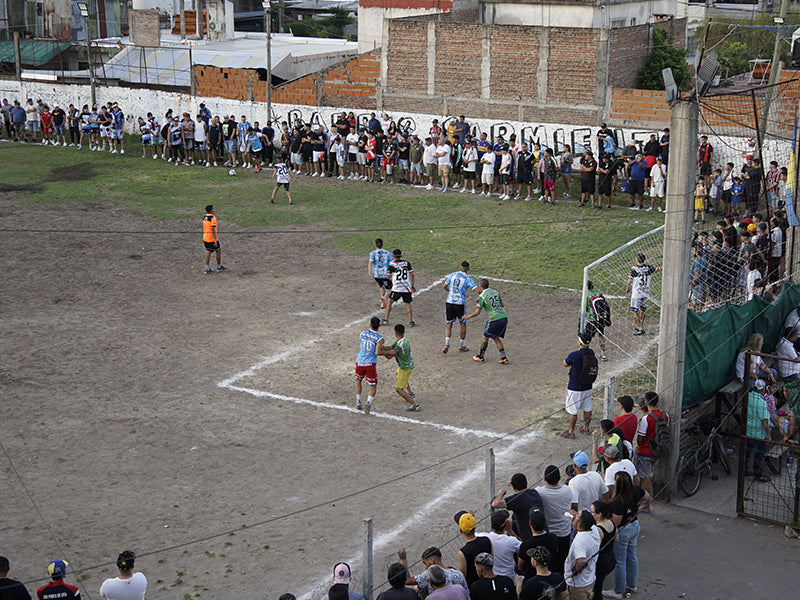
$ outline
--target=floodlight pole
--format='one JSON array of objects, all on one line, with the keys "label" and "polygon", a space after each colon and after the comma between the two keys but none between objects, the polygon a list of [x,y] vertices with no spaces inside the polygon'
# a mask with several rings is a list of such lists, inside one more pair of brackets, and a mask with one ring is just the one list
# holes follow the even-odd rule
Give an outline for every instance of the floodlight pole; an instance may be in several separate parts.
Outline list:
[{"label": "floodlight pole", "polygon": [[659,407],[669,413],[673,448],[670,455],[658,461],[653,492],[658,491],[660,486],[668,483],[666,499],[676,491],[676,481],[673,477],[678,462],[684,375],[686,334],[689,284],[687,275],[689,271],[693,216],[692,195],[696,166],[695,162],[698,127],[698,100],[694,94],[688,98],[675,100],[671,107],[670,134],[671,132],[667,185],[662,274],[662,296],[656,390],[659,396]]},{"label": "floodlight pole", "polygon": [[[781,30],[776,28],[785,25],[785,19],[788,7],[788,0],[781,0],[781,4],[778,18],[773,19],[776,29],[775,38],[768,85],[763,103],[762,117],[759,129],[759,136],[763,143],[765,137],[767,124],[771,102],[774,95],[774,90],[773,86],[779,81],[780,71],[780,63],[781,47],[783,40],[783,36]],[[762,169],[765,167],[761,144],[758,145],[758,157],[762,165]]]},{"label": "floodlight pole", "polygon": [[91,52],[91,40],[89,24],[89,10],[87,2],[79,2],[78,7],[81,14],[84,18],[86,33],[87,61],[89,73],[90,91],[92,105],[96,104],[96,95],[94,73]]},{"label": "floodlight pole", "polygon": [[267,126],[270,126],[272,118],[271,101],[271,80],[272,76],[271,61],[271,0],[262,0],[262,5],[264,9],[265,15],[266,49],[266,61],[267,85],[266,92],[267,114]]}]

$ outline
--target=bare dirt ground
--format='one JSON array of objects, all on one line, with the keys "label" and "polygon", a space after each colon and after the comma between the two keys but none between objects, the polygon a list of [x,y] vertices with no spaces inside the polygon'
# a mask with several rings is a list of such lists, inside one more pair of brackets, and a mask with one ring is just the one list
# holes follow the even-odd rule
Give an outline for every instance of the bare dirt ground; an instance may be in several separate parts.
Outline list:
[{"label": "bare dirt ground", "polygon": [[[383,581],[384,566],[397,545],[409,546],[412,557],[430,543],[443,543],[455,534],[450,516],[461,507],[480,509],[488,494],[483,478],[484,445],[492,444],[498,454],[498,483],[519,469],[537,479],[545,463],[562,461],[581,443],[556,440],[550,433],[563,419],[523,430],[506,439],[496,438],[561,408],[565,376],[560,360],[574,346],[575,295],[497,283],[511,316],[507,344],[511,365],[498,365],[496,348],[490,347],[486,364],[474,364],[471,352],[442,355],[444,295],[437,281],[446,273],[430,273],[412,255],[419,289],[432,286],[412,303],[417,327],[409,331],[417,366],[411,381],[425,410],[411,415],[393,389],[394,362],[379,364],[380,385],[373,418],[355,412],[352,373],[359,333],[377,307],[377,286],[367,278],[366,255],[348,260],[321,256],[333,250],[325,236],[232,234],[233,227],[219,214],[226,274],[201,275],[200,220],[154,223],[113,205],[44,206],[21,203],[12,191],[0,199],[4,225],[19,228],[75,230],[188,231],[187,235],[7,233],[0,307],[2,311],[0,387],[3,397],[2,442],[7,452],[0,502],[4,508],[0,545],[15,565],[11,575],[27,581],[41,577],[47,562],[62,553],[77,571],[112,560],[123,547],[141,554],[179,545],[138,560],[154,597],[194,596],[216,598],[291,590],[299,595],[328,585],[330,567],[338,560],[351,560],[359,571],[363,518],[374,517],[377,584]],[[445,460],[443,465],[337,502],[325,502]],[[81,577],[90,598],[111,568],[90,569]],[[188,545],[180,544],[278,517],[269,523]],[[483,321],[471,320],[467,343],[476,350]],[[11,467],[12,462],[46,521],[41,519]],[[407,322],[404,305],[393,311],[391,323]],[[262,361],[269,363],[239,378],[233,376]],[[455,561],[458,543],[445,548],[447,560]],[[253,394],[218,386],[224,380]],[[322,503],[321,507],[290,517],[280,517]],[[403,245],[386,234],[389,245]]]}]

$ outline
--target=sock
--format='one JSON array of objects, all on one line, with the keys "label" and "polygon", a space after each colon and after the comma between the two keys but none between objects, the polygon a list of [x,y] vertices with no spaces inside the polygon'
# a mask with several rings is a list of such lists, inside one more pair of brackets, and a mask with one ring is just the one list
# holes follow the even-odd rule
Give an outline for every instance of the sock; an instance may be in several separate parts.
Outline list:
[{"label": "sock", "polygon": [[464,339],[460,339],[460,347],[464,347],[465,345],[465,341]]},{"label": "sock", "polygon": [[480,349],[478,356],[481,358],[485,357],[484,356],[484,354],[488,346],[488,343],[482,343]]},{"label": "sock", "polygon": [[371,404],[373,400],[373,396],[369,395],[367,399],[367,404]]},{"label": "sock", "polygon": [[360,402],[361,400],[361,394],[358,394],[357,392],[356,396],[357,402]]},{"label": "sock", "polygon": [[506,358],[506,354],[504,349],[502,350],[500,350],[500,355],[501,359],[502,359]]},{"label": "sock", "polygon": [[445,346],[449,346],[450,344],[450,337],[445,337]]}]

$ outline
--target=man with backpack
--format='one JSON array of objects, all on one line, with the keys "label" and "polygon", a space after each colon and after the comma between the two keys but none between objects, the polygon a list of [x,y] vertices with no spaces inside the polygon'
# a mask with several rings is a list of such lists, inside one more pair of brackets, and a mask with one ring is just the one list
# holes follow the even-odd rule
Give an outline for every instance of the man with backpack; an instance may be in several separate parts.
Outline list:
[{"label": "man with backpack", "polygon": [[[635,465],[637,472],[633,482],[652,496],[652,485],[651,480],[656,462],[660,457],[668,455],[672,449],[669,414],[658,408],[658,395],[653,391],[648,391],[645,395],[641,408],[644,414],[637,430],[637,441],[638,445],[635,455]],[[649,505],[643,509],[649,511]]]},{"label": "man with backpack", "polygon": [[611,321],[610,308],[602,293],[594,289],[593,283],[590,279],[587,283],[587,294],[585,311],[584,331],[589,334],[592,338],[597,334],[601,351],[600,360],[606,361],[607,357],[605,352],[606,348],[604,330],[606,326],[611,326]]},{"label": "man with backpack", "polygon": [[575,439],[575,428],[579,411],[583,411],[584,423],[578,431],[583,434],[590,435],[590,423],[592,412],[592,386],[597,377],[598,371],[598,362],[594,353],[589,347],[592,337],[586,332],[578,334],[578,349],[569,354],[563,363],[564,367],[569,368],[569,380],[566,398],[566,410],[568,414],[568,429],[556,435],[562,438]]}]

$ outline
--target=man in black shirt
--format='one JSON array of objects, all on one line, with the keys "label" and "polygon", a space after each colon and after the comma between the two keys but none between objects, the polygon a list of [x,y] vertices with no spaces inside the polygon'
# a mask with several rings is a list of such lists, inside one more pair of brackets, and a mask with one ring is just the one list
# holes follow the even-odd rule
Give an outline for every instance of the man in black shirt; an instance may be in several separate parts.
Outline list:
[{"label": "man in black shirt", "polygon": [[494,562],[492,554],[485,552],[476,555],[474,562],[479,578],[470,585],[470,596],[471,600],[517,600],[516,588],[514,581],[508,577],[503,575],[495,575],[493,571],[493,566]]},{"label": "man in black shirt", "polygon": [[555,600],[564,600],[567,596],[567,587],[563,575],[557,572],[551,572],[548,567],[551,560],[550,550],[543,546],[536,546],[527,551],[529,561],[535,569],[535,574],[523,583],[520,594],[520,600],[538,600],[542,599]]},{"label": "man in black shirt", "polygon": [[468,587],[479,578],[475,566],[475,560],[478,555],[482,553],[487,553],[491,554],[492,550],[491,541],[486,537],[477,537],[475,533],[477,523],[473,514],[464,511],[458,519],[459,528],[466,543],[459,549],[459,569],[465,577]]},{"label": "man in black shirt", "polygon": [[63,146],[67,146],[65,134],[66,132],[65,127],[66,113],[57,103],[51,113],[52,118],[52,122],[54,129],[54,145],[58,145],[60,139]]},{"label": "man in black shirt", "polygon": [[[531,562],[528,558],[531,550],[537,547],[544,547],[548,550],[550,557],[557,556],[559,546],[557,537],[548,531],[543,511],[539,509],[534,508],[530,510],[529,519],[529,523],[532,530],[532,536],[524,541],[520,546],[518,552],[517,568],[525,580],[536,575],[536,570]],[[554,564],[551,569],[556,572],[563,572],[563,565]],[[554,561],[550,560],[548,565]]]},{"label": "man in black shirt", "polygon": [[533,535],[529,525],[529,515],[532,508],[543,510],[543,503],[537,491],[528,488],[527,477],[521,473],[515,473],[508,484],[515,493],[505,498],[506,490],[499,490],[490,505],[494,509],[506,508],[514,514],[513,522],[514,528],[520,539],[524,541]]},{"label": "man in black shirt", "polygon": [[398,168],[400,172],[400,178],[399,183],[409,183],[410,159],[410,149],[411,145],[408,140],[408,135],[404,133],[397,144],[397,148]]},{"label": "man in black shirt", "polygon": [[10,563],[6,557],[0,555],[0,599],[5,600],[30,600],[30,596],[27,590],[21,582],[8,578],[8,573],[10,569]]}]

